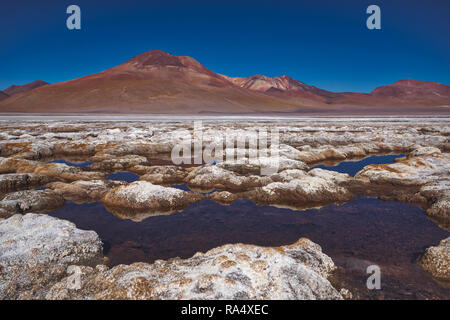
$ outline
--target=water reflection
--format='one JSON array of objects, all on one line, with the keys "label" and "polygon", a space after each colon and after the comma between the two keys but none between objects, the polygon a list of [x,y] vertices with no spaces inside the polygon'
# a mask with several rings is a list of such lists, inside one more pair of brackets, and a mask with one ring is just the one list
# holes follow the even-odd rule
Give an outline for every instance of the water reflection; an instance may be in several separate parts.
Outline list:
[{"label": "water reflection", "polygon": [[125,171],[123,172],[117,172],[109,174],[106,178],[106,179],[111,180],[118,180],[125,181],[130,183],[139,180],[139,176],[134,173]]},{"label": "water reflection", "polygon": [[339,164],[327,165],[323,164],[317,165],[312,168],[319,168],[342,173],[346,173],[351,176],[355,176],[358,171],[362,170],[366,166],[370,164],[388,164],[393,163],[396,158],[404,157],[406,154],[393,154],[391,155],[378,155],[370,156],[366,158],[360,160],[354,161],[344,161],[337,163]]},{"label": "water reflection", "polygon": [[[65,207],[51,214],[74,222],[79,228],[96,231],[105,243],[105,254],[110,258],[113,265],[141,261],[152,262],[157,259],[166,259],[178,256],[185,258],[190,257],[198,251],[205,251],[223,244],[240,242],[260,245],[275,246],[293,243],[300,237],[306,237],[321,245],[325,253],[331,256],[340,269],[336,281],[342,281],[348,286],[353,286],[361,298],[450,298],[449,290],[441,287],[429,277],[417,266],[416,261],[420,254],[429,246],[438,244],[440,240],[449,236],[449,232],[441,229],[426,217],[424,211],[417,207],[397,202],[383,202],[376,199],[362,198],[340,206],[332,205],[317,209],[298,211],[267,206],[258,206],[247,200],[239,200],[229,206],[224,206],[208,200],[188,206],[184,211],[165,216],[155,216],[139,222],[120,219],[107,211],[103,203],[95,203],[79,205],[67,203]],[[382,271],[383,290],[372,292],[365,291],[366,267],[371,264],[378,264]]]},{"label": "water reflection", "polygon": [[67,160],[63,159],[55,159],[57,160],[52,160],[45,162],[48,163],[60,163],[65,164],[69,166],[75,167],[79,167],[81,168],[86,167],[92,164],[92,162],[91,161],[77,162],[71,162]]}]

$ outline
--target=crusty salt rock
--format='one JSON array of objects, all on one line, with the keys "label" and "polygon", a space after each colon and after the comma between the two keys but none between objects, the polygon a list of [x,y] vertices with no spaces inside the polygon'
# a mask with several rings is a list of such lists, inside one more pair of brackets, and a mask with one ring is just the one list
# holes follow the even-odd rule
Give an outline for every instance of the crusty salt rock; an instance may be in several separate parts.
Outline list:
[{"label": "crusty salt rock", "polygon": [[156,185],[145,181],[138,181],[125,185],[116,187],[107,192],[104,196],[102,200],[108,207],[118,208],[133,209],[140,211],[171,211],[183,208],[188,205],[199,201],[205,198],[201,195],[193,192],[188,192],[178,189]]},{"label": "crusty salt rock", "polygon": [[7,219],[0,221],[0,299],[43,299],[49,287],[66,275],[67,266],[76,265],[94,266],[103,262],[101,241],[96,233],[92,231],[78,230],[73,223],[45,215],[29,213],[25,215],[15,215]]},{"label": "crusty salt rock", "polygon": [[137,165],[142,165],[147,163],[147,158],[142,156],[136,155],[131,155],[119,156],[119,157],[107,154],[102,154],[101,156],[97,155],[90,158],[90,162],[91,161],[95,162],[88,167],[92,170],[103,171],[118,171],[122,170],[126,171],[130,168]]},{"label": "crusty salt rock", "polygon": [[398,161],[392,164],[372,164],[365,167],[355,175],[355,179],[368,179],[371,183],[401,185],[405,186],[416,185],[423,185],[431,183],[438,177],[446,174],[450,168],[450,154],[443,154],[433,152],[433,154],[424,154],[423,156],[409,157]]},{"label": "crusty salt rock", "polygon": [[68,181],[87,180],[96,180],[103,179],[107,174],[102,172],[97,172],[85,171],[81,168],[69,166],[63,163],[47,163],[38,165],[34,171],[34,173],[48,176],[54,178],[58,178],[62,180]]},{"label": "crusty salt rock", "polygon": [[297,207],[306,207],[312,205],[317,205],[350,201],[354,195],[346,188],[338,184],[342,181],[345,181],[345,175],[340,174],[335,172],[326,174],[319,170],[315,169],[313,173],[290,180],[287,182],[274,182],[260,188],[257,188],[244,194],[256,202],[267,204],[276,204]]},{"label": "crusty salt rock", "polygon": [[308,166],[303,162],[299,160],[295,160],[282,156],[275,156],[267,157],[261,156],[263,157],[249,158],[251,159],[244,158],[239,160],[231,161],[225,161],[218,164],[217,166],[221,168],[241,174],[249,174],[264,175],[266,171],[269,174],[275,174],[284,170],[293,169],[303,170],[307,170]]},{"label": "crusty salt rock", "polygon": [[46,213],[54,211],[60,208],[64,205],[64,199],[61,194],[52,190],[26,190],[22,191],[19,191],[7,194],[0,202],[0,208],[8,212],[9,216],[20,213],[21,214],[30,212],[41,213]]},{"label": "crusty salt rock", "polygon": [[409,158],[413,157],[424,156],[436,156],[441,155],[441,150],[435,147],[421,147],[412,151],[408,156]]},{"label": "crusty salt rock", "polygon": [[29,173],[14,173],[10,174],[0,174],[0,192],[3,193],[27,189],[34,187],[38,187],[50,182],[52,178],[44,175]]},{"label": "crusty salt rock", "polygon": [[108,180],[92,180],[88,181],[84,180],[79,181],[75,181],[71,183],[57,182],[53,182],[46,185],[47,188],[58,191],[63,195],[66,200],[72,201],[76,203],[84,203],[98,201],[111,189],[114,187],[126,184],[122,181]]},{"label": "crusty salt rock", "polygon": [[191,171],[188,175],[185,180],[189,187],[201,189],[213,189],[233,191],[247,190],[256,187],[264,185],[271,182],[270,177],[262,177],[254,175],[247,176],[238,174],[215,165],[206,165],[206,166],[197,168]]},{"label": "crusty salt rock", "polygon": [[139,180],[147,181],[156,184],[172,184],[183,183],[185,177],[187,176],[188,172],[180,167],[176,166],[152,166],[143,168],[141,167],[135,169],[144,171],[145,170],[145,174]]},{"label": "crusty salt rock", "polygon": [[343,299],[340,294],[326,278],[335,268],[333,261],[321,251],[321,247],[305,238],[301,238],[295,244],[279,247],[265,247],[242,244],[229,244],[210,250],[205,253],[198,253],[187,259],[174,258],[167,261],[157,260],[154,264],[138,263],[127,265],[119,265],[110,269],[104,266],[93,268],[82,268],[81,289],[71,290],[67,288],[67,277],[54,285],[45,297],[49,299]]},{"label": "crusty salt rock", "polygon": [[433,246],[428,248],[425,252],[423,256],[419,259],[419,263],[425,271],[429,272],[433,277],[439,280],[450,282],[450,237],[441,241],[438,246]]},{"label": "crusty salt rock", "polygon": [[207,195],[207,198],[221,204],[230,204],[237,200],[240,197],[237,195],[227,191],[223,191],[219,192],[213,192]]}]

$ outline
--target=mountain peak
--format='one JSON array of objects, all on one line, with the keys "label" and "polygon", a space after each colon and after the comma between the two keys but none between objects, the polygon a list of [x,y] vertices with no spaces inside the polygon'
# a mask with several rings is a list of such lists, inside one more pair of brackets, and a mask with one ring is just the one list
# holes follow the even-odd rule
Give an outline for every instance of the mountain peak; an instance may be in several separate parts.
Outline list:
[{"label": "mountain peak", "polygon": [[153,50],[138,55],[134,57],[127,62],[132,63],[136,63],[143,66],[171,66],[184,67],[184,65],[179,57],[173,55],[169,53],[159,50]]},{"label": "mountain peak", "polygon": [[22,85],[11,85],[10,87],[3,91],[5,93],[10,96],[20,93],[32,90],[39,87],[46,85],[50,84],[49,83],[41,80],[35,80],[35,81]]}]

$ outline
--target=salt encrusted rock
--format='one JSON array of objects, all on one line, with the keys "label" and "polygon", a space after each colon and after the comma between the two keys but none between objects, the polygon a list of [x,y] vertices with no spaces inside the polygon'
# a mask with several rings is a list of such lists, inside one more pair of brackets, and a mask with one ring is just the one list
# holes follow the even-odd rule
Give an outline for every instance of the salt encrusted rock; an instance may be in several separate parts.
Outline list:
[{"label": "salt encrusted rock", "polygon": [[353,198],[353,194],[346,188],[339,184],[350,178],[347,174],[343,174],[319,169],[313,169],[309,174],[289,180],[288,182],[274,182],[260,188],[257,188],[246,193],[245,194],[248,198],[258,203],[283,205],[295,207],[307,207],[313,205],[315,206],[324,204],[345,202],[349,201]]},{"label": "salt encrusted rock", "polygon": [[224,245],[204,253],[199,253],[188,259],[177,258],[166,261],[159,260],[152,264],[140,263],[129,265],[121,265],[108,269],[105,265],[94,268],[82,268],[81,290],[71,290],[67,288],[67,278],[54,285],[45,297],[49,299],[343,299],[326,278],[335,267],[333,261],[321,251],[320,246],[305,238],[301,238],[295,244],[279,247],[264,247],[241,244]]},{"label": "salt encrusted rock", "polygon": [[402,159],[392,164],[372,164],[367,166],[355,175],[355,179],[367,179],[371,183],[384,184],[388,184],[400,186],[410,186],[415,185],[419,186],[431,183],[435,180],[439,180],[439,176],[446,176],[450,170],[450,154],[442,154],[435,150],[429,150],[429,148],[423,148],[412,151],[412,154],[419,153],[424,155],[418,156],[409,156],[408,158]]},{"label": "salt encrusted rock", "polygon": [[62,277],[67,275],[66,270],[69,265],[77,265],[94,266],[103,262],[101,241],[95,232],[78,230],[73,223],[44,215],[30,213],[25,215],[15,215],[6,220],[0,221],[0,299],[43,299],[50,286],[59,281]]},{"label": "salt encrusted rock", "polygon": [[3,157],[8,157],[16,155],[30,148],[31,142],[27,141],[14,142],[7,140],[7,142],[4,142],[0,143],[0,155]]},{"label": "salt encrusted rock", "polygon": [[35,167],[40,163],[36,161],[32,161],[24,159],[17,158],[13,158],[9,157],[11,158],[0,158],[0,174],[22,172],[22,173],[29,172],[33,172],[35,168]]},{"label": "salt encrusted rock", "polygon": [[0,174],[0,193],[4,193],[36,187],[44,185],[52,180],[50,177],[44,175],[27,173],[21,173],[17,174]]},{"label": "salt encrusted rock", "polygon": [[20,191],[8,194],[0,201],[0,208],[7,212],[9,216],[16,214],[22,214],[30,212],[39,213],[45,213],[52,212],[64,206],[64,199],[60,193],[50,190],[26,190],[24,191]]},{"label": "salt encrusted rock", "polygon": [[298,160],[302,161],[302,154],[300,151],[293,147],[285,144],[280,144],[279,147],[279,153],[281,157],[290,158],[288,159]]},{"label": "salt encrusted rock", "polygon": [[145,174],[139,179],[141,180],[150,182],[156,184],[174,184],[183,183],[185,177],[187,176],[188,172],[180,167],[176,166],[151,166],[145,168]]},{"label": "salt encrusted rock", "polygon": [[127,155],[119,157],[107,154],[103,154],[101,155],[97,155],[90,158],[94,163],[89,166],[90,170],[105,171],[114,171],[127,170],[132,167],[138,165],[143,165],[148,162],[147,158],[142,156],[136,155]]},{"label": "salt encrusted rock", "polygon": [[145,181],[137,181],[126,185],[116,187],[106,193],[102,200],[108,207],[117,209],[121,208],[128,209],[134,209],[140,211],[149,211],[153,212],[157,211],[168,212],[181,209],[188,205],[204,199],[202,195],[192,192],[188,192],[178,189],[156,185]]},{"label": "salt encrusted rock", "polygon": [[[83,142],[74,142],[69,140],[65,140],[69,142],[59,143],[54,143],[54,153],[60,155],[75,155],[79,156],[80,155],[87,156],[95,154],[96,148],[95,144],[91,144]],[[62,136],[68,139],[73,138],[72,134],[66,135],[68,134]]]},{"label": "salt encrusted rock", "polygon": [[303,162],[299,160],[295,160],[282,156],[275,156],[273,157],[260,157],[253,159],[249,159],[245,158],[233,161],[227,161],[219,163],[217,166],[226,170],[235,172],[239,174],[243,174],[268,175],[275,174],[284,170],[291,169],[307,170],[308,166]]},{"label": "salt encrusted rock", "polygon": [[435,147],[421,147],[412,151],[408,156],[408,158],[416,157],[421,156],[437,156],[441,155],[441,150]]},{"label": "salt encrusted rock", "polygon": [[227,191],[223,191],[221,192],[213,192],[207,195],[207,198],[216,202],[227,205],[232,203],[238,199],[239,199],[239,196],[236,194],[231,193]]},{"label": "salt encrusted rock", "polygon": [[16,158],[35,160],[40,159],[46,157],[50,157],[53,153],[53,145],[50,143],[44,141],[40,141],[36,143],[33,143],[29,141],[23,141],[19,142],[9,142],[0,144],[0,156],[6,156]]},{"label": "salt encrusted rock", "polygon": [[46,187],[50,189],[55,190],[63,194],[65,199],[76,203],[86,203],[91,202],[98,201],[110,190],[115,187],[126,184],[127,183],[123,181],[109,180],[93,180],[89,181],[81,180],[70,183],[56,182],[47,184]]},{"label": "salt encrusted rock", "polygon": [[432,204],[430,208],[428,209],[427,210],[427,215],[437,218],[441,219],[450,220],[450,198],[445,199],[439,200]]},{"label": "salt encrusted rock", "polygon": [[433,176],[434,180],[431,184],[421,187],[419,194],[427,199],[429,206],[427,210],[427,215],[431,217],[438,222],[440,226],[450,231],[450,174],[446,173],[447,174]]},{"label": "salt encrusted rock", "polygon": [[331,181],[338,184],[342,184],[346,183],[350,180],[352,180],[352,179],[348,174],[331,171],[318,168],[317,168],[310,170],[308,174],[311,176]]},{"label": "salt encrusted rock", "polygon": [[48,176],[54,178],[58,178],[66,181],[89,180],[99,180],[103,179],[106,175],[106,173],[85,171],[80,168],[76,167],[72,167],[62,163],[48,163],[38,165],[34,171],[34,173]]},{"label": "salt encrusted rock", "polygon": [[191,171],[188,175],[185,180],[189,187],[206,190],[213,189],[235,191],[240,191],[247,190],[265,185],[273,181],[268,177],[261,177],[254,175],[246,176],[237,174],[232,171],[229,171],[218,166],[212,165],[206,165],[206,166],[197,168]]},{"label": "salt encrusted rock", "polygon": [[288,182],[294,179],[300,179],[308,175],[308,173],[302,170],[294,169],[289,169],[280,172],[276,174],[270,176],[271,180],[274,182]]},{"label": "salt encrusted rock", "polygon": [[425,271],[429,272],[433,277],[439,280],[445,281],[450,283],[450,236],[449,238],[442,240],[438,246],[434,246],[427,249],[423,256],[420,258],[419,263]]},{"label": "salt encrusted rock", "polygon": [[307,151],[302,151],[298,154],[298,158],[306,163],[311,163],[323,161],[328,160],[342,160],[346,158],[346,154],[342,152],[335,148],[331,147],[328,147],[330,148]]}]

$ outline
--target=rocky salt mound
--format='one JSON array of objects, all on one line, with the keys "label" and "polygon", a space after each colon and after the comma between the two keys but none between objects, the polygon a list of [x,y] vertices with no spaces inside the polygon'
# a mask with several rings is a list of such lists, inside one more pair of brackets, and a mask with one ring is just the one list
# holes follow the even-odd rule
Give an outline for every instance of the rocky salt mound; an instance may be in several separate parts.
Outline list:
[{"label": "rocky salt mound", "polygon": [[237,192],[247,190],[265,185],[273,181],[268,177],[262,177],[255,175],[244,175],[236,174],[235,172],[224,169],[218,166],[211,165],[207,165],[195,169],[189,173],[185,179],[189,187],[194,189],[207,190],[214,189],[232,191]]},{"label": "rocky salt mound", "polygon": [[17,191],[26,189],[34,187],[39,187],[53,180],[52,178],[44,175],[32,174],[20,173],[18,174],[13,173],[9,174],[0,174],[0,193],[4,193]]},{"label": "rocky salt mound", "polygon": [[154,184],[163,184],[163,185],[183,183],[186,176],[187,176],[188,172],[180,167],[174,166],[168,165],[170,166],[152,166],[148,167],[144,166],[134,166],[129,170],[135,172],[138,174],[144,174],[140,179],[141,180],[150,182]]},{"label": "rocky salt mound", "polygon": [[386,189],[394,189],[393,198],[397,200],[424,203],[428,207],[427,214],[432,217],[448,222],[450,215],[450,153],[442,153],[439,149],[432,147],[423,147],[414,150],[405,158],[401,159],[394,164],[374,165],[369,165],[359,172],[354,178],[358,181],[363,181],[368,188],[378,185]]},{"label": "rocky salt mound", "polygon": [[178,189],[156,185],[146,181],[137,181],[123,186],[119,186],[112,189],[105,194],[102,200],[111,211],[122,216],[128,216],[132,219],[138,221],[143,218],[148,216],[137,213],[151,213],[151,215],[155,215],[174,212],[183,208],[190,204],[203,200],[203,196],[197,193],[183,191]]},{"label": "rocky salt mound", "polygon": [[17,214],[22,214],[30,212],[39,213],[49,213],[63,207],[65,201],[63,197],[60,193],[50,190],[26,190],[7,194],[0,202],[0,217],[8,217]]},{"label": "rocky salt mound", "polygon": [[57,191],[63,195],[64,199],[77,203],[87,203],[91,202],[100,201],[105,194],[113,188],[124,184],[126,183],[122,181],[106,180],[93,180],[89,181],[81,180],[70,183],[58,182],[53,182],[46,185],[47,188]]},{"label": "rocky salt mound", "polygon": [[96,233],[92,231],[85,231],[77,229],[73,223],[44,215],[30,213],[25,215],[15,215],[8,219],[0,221],[0,299],[44,299],[48,287],[58,281],[65,276],[67,267],[71,265],[77,265],[94,266],[103,262],[101,241]]},{"label": "rocky salt mound", "polygon": [[258,203],[267,204],[274,204],[295,207],[304,207],[321,205],[333,203],[340,203],[350,201],[354,196],[350,191],[340,185],[350,180],[350,175],[318,169],[314,169],[307,173],[297,170],[287,170],[278,176],[285,181],[279,182],[274,182],[247,192],[244,196]]},{"label": "rocky salt mound", "polygon": [[47,299],[343,299],[340,294],[326,278],[335,267],[333,261],[321,251],[321,247],[307,239],[303,238],[291,245],[274,248],[240,244],[225,245],[203,253],[199,253],[188,259],[177,258],[166,261],[159,260],[152,264],[140,263],[129,265],[120,265],[109,269],[105,266],[89,267],[82,268],[81,290],[67,290],[67,277],[52,287],[46,296]]},{"label": "rocky salt mound", "polygon": [[446,282],[447,286],[450,286],[450,237],[441,241],[439,245],[428,248],[423,256],[419,259],[419,264],[436,279]]}]

